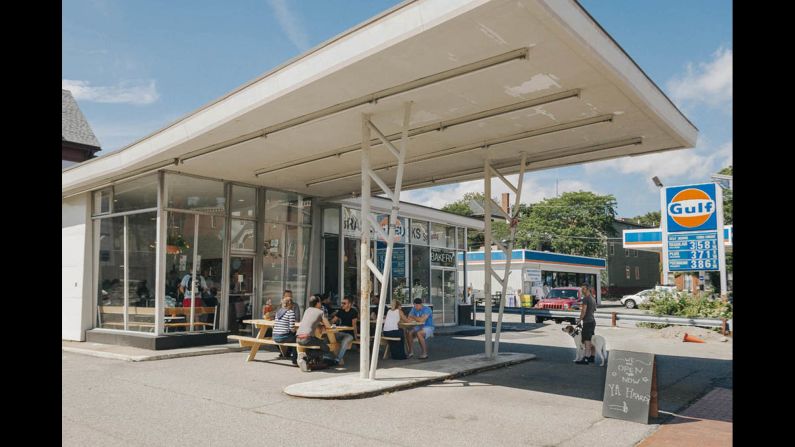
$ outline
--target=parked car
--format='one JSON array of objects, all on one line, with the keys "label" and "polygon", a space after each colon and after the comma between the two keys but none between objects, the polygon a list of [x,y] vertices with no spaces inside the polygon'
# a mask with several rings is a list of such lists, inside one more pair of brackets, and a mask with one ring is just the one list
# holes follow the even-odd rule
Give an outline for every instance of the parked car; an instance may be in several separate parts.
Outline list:
[{"label": "parked car", "polygon": [[623,296],[620,300],[622,305],[629,309],[634,309],[640,304],[648,300],[649,295],[653,292],[655,292],[655,289],[648,289],[639,292],[635,294],[627,295]]},{"label": "parked car", "polygon": [[[582,301],[583,297],[580,287],[557,287],[550,290],[546,297],[540,300],[534,307],[538,309],[563,310],[569,310],[578,309]],[[560,323],[566,321],[572,324],[576,324],[576,317],[566,318],[559,317],[553,318],[535,316],[536,323],[541,323],[547,319],[554,319],[555,323]]]}]

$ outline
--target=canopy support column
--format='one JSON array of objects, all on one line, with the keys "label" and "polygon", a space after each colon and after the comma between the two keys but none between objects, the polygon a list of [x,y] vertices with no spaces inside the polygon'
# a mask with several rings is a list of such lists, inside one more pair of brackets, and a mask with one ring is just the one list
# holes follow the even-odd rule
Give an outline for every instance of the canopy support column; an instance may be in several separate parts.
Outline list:
[{"label": "canopy support column", "polygon": [[360,334],[361,338],[360,351],[360,378],[364,379],[368,377],[369,367],[368,359],[369,347],[369,315],[370,293],[371,286],[370,281],[370,270],[368,264],[370,260],[370,222],[368,218],[370,214],[371,188],[371,178],[367,174],[370,169],[370,139],[369,114],[362,114],[362,120],[361,183],[361,215],[360,262]]}]

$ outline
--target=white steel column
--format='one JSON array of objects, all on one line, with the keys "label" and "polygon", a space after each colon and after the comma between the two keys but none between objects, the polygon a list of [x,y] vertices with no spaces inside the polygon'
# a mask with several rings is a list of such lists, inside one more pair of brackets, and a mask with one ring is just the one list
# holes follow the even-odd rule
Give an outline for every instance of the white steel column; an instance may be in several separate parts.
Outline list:
[{"label": "white steel column", "polygon": [[515,200],[513,209],[509,211],[508,222],[510,229],[510,235],[507,248],[500,243],[499,244],[506,257],[504,273],[503,277],[497,280],[501,281],[502,289],[495,340],[494,351],[495,357],[499,352],[499,345],[502,323],[507,292],[507,288],[511,271],[512,252],[517,228],[519,220],[518,217],[523,181],[526,165],[526,153],[522,153],[522,155],[517,187],[515,187],[503,176],[498,171],[494,170],[494,172],[515,194]]},{"label": "white steel column", "polygon": [[368,114],[362,114],[362,121],[361,182],[361,207],[360,270],[360,335],[361,339],[360,350],[360,379],[368,378],[369,368],[368,360],[369,346],[369,334],[370,326],[369,321],[370,285],[370,271],[367,264],[370,259],[370,218],[371,180],[368,174],[370,167],[370,131]]},{"label": "white steel column", "polygon": [[[411,106],[411,102],[405,103],[403,126],[400,150],[396,150],[391,143],[385,140],[385,145],[398,159],[397,169],[394,189],[391,193],[385,183],[382,187],[383,192],[392,197],[392,204],[387,235],[387,247],[384,262],[383,271],[380,275],[381,284],[375,329],[375,336],[369,374],[369,379],[374,380],[378,362],[380,342],[383,330],[384,306],[391,275],[392,258],[395,239],[395,230],[398,216],[399,204],[406,153]],[[368,173],[380,186],[383,182],[368,165]],[[384,138],[382,133],[371,123],[369,123],[380,138]],[[374,273],[378,277],[380,272],[375,269]]]},{"label": "white steel column", "polygon": [[488,156],[488,148],[484,148],[484,202],[483,206],[484,210],[484,317],[485,353],[486,357],[492,357],[492,351],[491,304],[491,249],[492,239],[491,216],[492,201],[491,196],[491,171]]}]

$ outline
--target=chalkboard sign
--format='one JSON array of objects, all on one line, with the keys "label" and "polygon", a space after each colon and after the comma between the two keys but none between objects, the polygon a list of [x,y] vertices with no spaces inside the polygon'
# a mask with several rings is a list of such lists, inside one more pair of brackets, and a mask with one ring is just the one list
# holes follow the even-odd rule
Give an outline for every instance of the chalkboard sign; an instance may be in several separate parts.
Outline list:
[{"label": "chalkboard sign", "polygon": [[606,376],[603,401],[603,416],[648,424],[649,415],[657,417],[657,395],[655,361],[654,354],[628,351],[610,350],[608,368]]}]

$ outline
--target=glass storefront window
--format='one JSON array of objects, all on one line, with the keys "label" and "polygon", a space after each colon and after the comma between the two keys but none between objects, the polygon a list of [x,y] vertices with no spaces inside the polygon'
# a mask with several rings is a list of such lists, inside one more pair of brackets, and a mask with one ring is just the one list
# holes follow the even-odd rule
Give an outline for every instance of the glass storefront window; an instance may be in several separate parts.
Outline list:
[{"label": "glass storefront window", "polygon": [[93,215],[107,214],[111,212],[110,204],[111,192],[112,194],[111,188],[106,188],[101,190],[94,192]]},{"label": "glass storefront window", "polygon": [[465,250],[466,248],[466,242],[464,228],[458,227],[456,229],[456,237],[457,243],[456,248],[459,250]]},{"label": "glass storefront window", "polygon": [[224,183],[220,181],[201,179],[188,176],[172,174],[166,174],[166,179],[168,195],[167,203],[169,208],[193,210],[221,214],[225,214],[225,200]]},{"label": "glass storefront window", "polygon": [[256,189],[254,188],[236,185],[232,185],[232,194],[230,206],[230,212],[232,217],[256,219]]},{"label": "glass storefront window", "polygon": [[323,247],[323,263],[324,267],[323,274],[323,292],[331,297],[333,304],[337,305],[341,304],[339,293],[339,238],[335,236],[327,236],[322,239]]},{"label": "glass storefront window", "polygon": [[411,246],[411,299],[421,298],[424,302],[429,303],[430,291],[430,256],[428,247]]},{"label": "glass storefront window", "polygon": [[[276,306],[279,304],[283,291],[282,284],[284,267],[285,225],[281,224],[267,223],[264,226],[263,241],[263,282],[262,293],[263,305],[270,299],[272,305]],[[298,294],[293,294],[294,299],[300,303]]]},{"label": "glass storefront window", "polygon": [[231,251],[242,251],[253,252],[255,249],[255,235],[256,225],[255,221],[232,219],[231,222]]},{"label": "glass storefront window", "polygon": [[[166,276],[164,309],[165,317],[165,332],[206,331],[219,329],[218,317],[224,291],[222,266],[224,227],[225,219],[219,216],[199,215],[190,213],[168,212],[167,223]],[[194,256],[197,263],[194,267]]]},{"label": "glass storefront window", "polygon": [[428,245],[428,222],[417,220],[412,219],[410,225],[410,239],[412,244],[423,245]]},{"label": "glass storefront window", "polygon": [[302,196],[296,193],[266,190],[265,219],[271,221],[304,224],[311,224],[311,198]]},{"label": "glass storefront window", "polygon": [[324,208],[323,211],[323,226],[322,230],[324,234],[328,234],[339,235],[339,215],[340,211],[339,208]]},{"label": "glass storefront window", "polygon": [[124,329],[124,264],[124,216],[100,219],[96,226],[98,230],[98,294],[97,298],[98,312],[98,328]]},{"label": "glass storefront window", "polygon": [[127,274],[128,288],[128,330],[150,332],[154,330],[155,285],[156,273],[156,247],[157,211],[147,213],[127,215],[127,262],[129,266]]},{"label": "glass storefront window", "polygon": [[343,207],[343,233],[345,238],[360,238],[362,229],[361,216],[360,210],[346,207]]},{"label": "glass storefront window", "polygon": [[306,227],[292,226],[287,226],[286,230],[287,236],[285,259],[286,272],[285,279],[285,288],[292,290],[294,298],[303,306],[305,300],[308,295],[306,290],[309,255],[310,228]]},{"label": "glass storefront window", "polygon": [[430,238],[430,245],[432,246],[450,248],[455,248],[455,227],[436,223],[431,223]]},{"label": "glass storefront window", "polygon": [[149,175],[126,182],[118,184],[113,187],[113,213],[144,209],[157,207],[158,179],[157,175]]},{"label": "glass storefront window", "polygon": [[358,276],[359,270],[360,240],[355,239],[344,238],[344,252],[343,265],[344,271],[343,275],[344,283],[344,295],[356,298],[358,304],[359,290],[359,280]]}]

